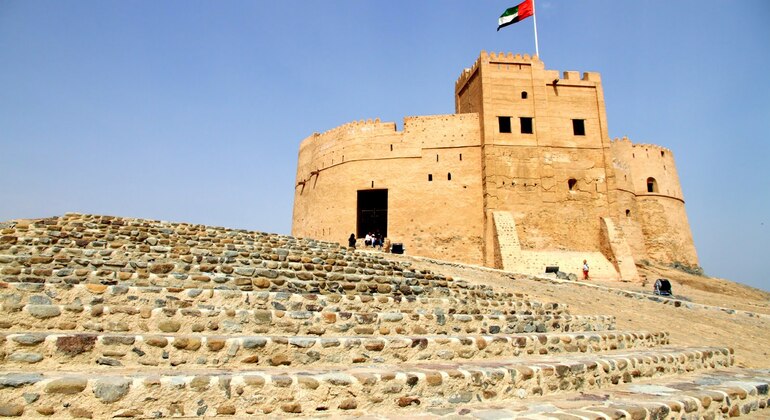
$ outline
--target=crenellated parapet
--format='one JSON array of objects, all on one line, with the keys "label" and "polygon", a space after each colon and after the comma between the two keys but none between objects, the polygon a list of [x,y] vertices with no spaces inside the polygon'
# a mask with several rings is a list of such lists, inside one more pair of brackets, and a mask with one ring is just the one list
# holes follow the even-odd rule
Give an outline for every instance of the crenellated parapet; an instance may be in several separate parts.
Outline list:
[{"label": "crenellated parapet", "polygon": [[391,122],[382,123],[379,117],[374,119],[364,119],[348,122],[320,133],[316,132],[312,134],[315,137],[330,135],[334,135],[341,132],[352,130],[364,130],[372,128],[382,128],[383,125],[390,127],[392,127],[393,131],[396,131],[396,127],[395,123]]},{"label": "crenellated parapet", "polygon": [[518,54],[499,52],[500,53],[482,51],[479,57],[471,67],[464,69],[458,78],[455,85],[455,92],[459,92],[462,88],[473,76],[480,66],[491,64],[517,64],[526,65],[541,69],[544,69],[544,63],[536,56],[531,56],[527,54]]}]

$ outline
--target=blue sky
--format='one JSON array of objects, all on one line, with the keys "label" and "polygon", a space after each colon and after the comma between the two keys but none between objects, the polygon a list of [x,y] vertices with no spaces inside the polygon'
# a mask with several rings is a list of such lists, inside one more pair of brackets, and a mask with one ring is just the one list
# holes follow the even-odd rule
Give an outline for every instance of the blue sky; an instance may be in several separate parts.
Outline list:
[{"label": "blue sky", "polygon": [[[0,220],[50,216],[72,211],[190,222],[283,233],[290,231],[296,158],[300,141],[315,131],[323,131],[352,120],[376,118],[401,124],[404,116],[454,113],[453,88],[460,71],[474,62],[481,50],[534,54],[531,18],[496,32],[496,17],[515,3],[503,1],[224,1],[2,1],[0,10]],[[770,290],[767,262],[770,258],[770,46],[770,1],[568,1],[537,1],[540,54],[548,69],[602,72],[610,135],[665,146],[674,152],[701,264],[707,273]]]}]

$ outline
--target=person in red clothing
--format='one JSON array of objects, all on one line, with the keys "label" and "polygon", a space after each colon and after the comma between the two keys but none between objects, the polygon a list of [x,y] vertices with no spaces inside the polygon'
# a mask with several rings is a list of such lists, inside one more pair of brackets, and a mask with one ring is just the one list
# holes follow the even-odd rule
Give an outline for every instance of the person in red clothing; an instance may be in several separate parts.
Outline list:
[{"label": "person in red clothing", "polygon": [[587,260],[584,260],[583,263],[583,268],[584,280],[588,280],[589,278],[589,267],[587,263]]}]

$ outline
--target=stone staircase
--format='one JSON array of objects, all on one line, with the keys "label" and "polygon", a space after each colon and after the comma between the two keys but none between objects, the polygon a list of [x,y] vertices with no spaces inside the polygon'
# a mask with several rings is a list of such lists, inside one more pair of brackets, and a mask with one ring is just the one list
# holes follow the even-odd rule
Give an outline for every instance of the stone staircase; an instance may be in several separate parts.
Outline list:
[{"label": "stone staircase", "polygon": [[671,348],[666,332],[616,331],[614,317],[607,315],[572,315],[565,304],[532,300],[524,294],[504,292],[389,260],[383,254],[351,251],[336,244],[277,235],[188,224],[67,213],[64,217],[0,223],[0,416],[87,418],[126,417],[142,418],[258,415],[361,416],[387,417],[416,415],[521,418],[602,418],[707,418],[754,413],[767,407],[770,372],[735,369],[730,348]]}]

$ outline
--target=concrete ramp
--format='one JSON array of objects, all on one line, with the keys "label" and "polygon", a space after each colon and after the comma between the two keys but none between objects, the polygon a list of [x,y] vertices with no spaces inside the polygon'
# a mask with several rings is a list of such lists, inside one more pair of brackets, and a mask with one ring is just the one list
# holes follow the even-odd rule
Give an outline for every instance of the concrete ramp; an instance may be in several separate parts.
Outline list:
[{"label": "concrete ramp", "polygon": [[623,231],[615,225],[613,221],[606,217],[602,219],[602,227],[603,239],[607,242],[606,247],[611,254],[610,258],[614,259],[614,265],[619,274],[621,279],[626,280],[635,281],[639,279],[639,275],[636,266],[630,247],[627,242]]}]

